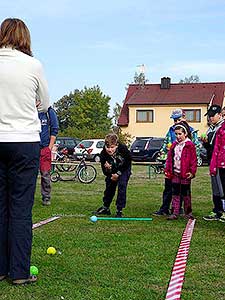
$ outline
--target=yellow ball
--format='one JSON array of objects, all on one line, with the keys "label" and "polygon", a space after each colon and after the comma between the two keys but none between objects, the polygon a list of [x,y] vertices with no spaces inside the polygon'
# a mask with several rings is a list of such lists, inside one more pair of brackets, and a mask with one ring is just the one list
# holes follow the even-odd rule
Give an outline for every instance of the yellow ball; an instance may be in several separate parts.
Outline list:
[{"label": "yellow ball", "polygon": [[172,143],[168,143],[167,146],[167,150],[171,150],[170,149],[172,145]]},{"label": "yellow ball", "polygon": [[56,249],[53,247],[49,247],[47,250],[47,254],[52,255],[56,254]]}]

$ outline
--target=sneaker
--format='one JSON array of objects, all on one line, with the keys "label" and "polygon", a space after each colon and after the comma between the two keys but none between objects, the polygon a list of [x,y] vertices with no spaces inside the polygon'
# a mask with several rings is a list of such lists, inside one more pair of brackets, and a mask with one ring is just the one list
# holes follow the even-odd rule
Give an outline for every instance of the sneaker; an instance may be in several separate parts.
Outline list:
[{"label": "sneaker", "polygon": [[2,275],[1,277],[0,275],[0,281],[2,281],[8,277],[6,275]]},{"label": "sneaker", "polygon": [[42,205],[47,206],[49,206],[51,204],[50,199],[46,199],[48,198],[42,200]]},{"label": "sneaker", "polygon": [[118,218],[122,218],[123,216],[122,211],[117,211],[115,217]]},{"label": "sneaker", "polygon": [[216,213],[212,212],[207,216],[203,217],[204,220],[209,221],[216,221],[220,219],[217,215]]},{"label": "sneaker", "polygon": [[155,216],[168,216],[169,214],[169,212],[165,212],[160,210],[155,212],[152,214]]},{"label": "sneaker", "polygon": [[26,279],[17,279],[12,281],[13,285],[22,285],[34,283],[37,281],[37,276],[33,275],[30,275],[30,277]]},{"label": "sneaker", "polygon": [[178,219],[177,215],[173,214],[171,215],[168,217],[167,216],[167,220],[177,220]]},{"label": "sneaker", "polygon": [[98,211],[94,211],[93,214],[97,216],[98,215],[111,215],[110,209],[104,206],[103,206],[98,209],[96,210]]},{"label": "sneaker", "polygon": [[221,217],[220,216],[219,221],[224,222],[225,222],[225,213],[223,213]]}]

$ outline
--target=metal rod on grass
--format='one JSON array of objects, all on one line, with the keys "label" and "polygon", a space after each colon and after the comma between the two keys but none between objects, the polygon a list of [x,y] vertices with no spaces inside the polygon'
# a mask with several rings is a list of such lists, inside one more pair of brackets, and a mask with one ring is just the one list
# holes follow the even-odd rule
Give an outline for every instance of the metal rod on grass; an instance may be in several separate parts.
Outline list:
[{"label": "metal rod on grass", "polygon": [[97,217],[98,220],[116,220],[131,221],[152,221],[152,218],[138,218],[124,217],[118,218],[120,217]]},{"label": "metal rod on grass", "polygon": [[151,221],[154,219],[150,218],[141,218],[125,217],[120,217],[122,218],[116,217],[100,217],[92,216],[91,218],[90,216],[90,221],[95,222],[99,221],[97,220],[101,220],[118,221]]}]

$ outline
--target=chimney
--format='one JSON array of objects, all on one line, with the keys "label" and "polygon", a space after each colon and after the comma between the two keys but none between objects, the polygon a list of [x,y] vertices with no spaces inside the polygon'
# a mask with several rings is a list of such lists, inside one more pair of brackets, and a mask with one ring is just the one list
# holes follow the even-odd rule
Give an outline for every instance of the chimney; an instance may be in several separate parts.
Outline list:
[{"label": "chimney", "polygon": [[161,84],[160,88],[163,89],[170,89],[171,80],[170,77],[165,77],[161,78]]}]

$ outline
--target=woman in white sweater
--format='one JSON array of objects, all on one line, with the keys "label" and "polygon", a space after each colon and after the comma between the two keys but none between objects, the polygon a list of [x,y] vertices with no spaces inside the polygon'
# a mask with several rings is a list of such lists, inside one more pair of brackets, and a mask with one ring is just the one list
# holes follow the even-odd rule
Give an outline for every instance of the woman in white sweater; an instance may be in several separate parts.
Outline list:
[{"label": "woman in white sweater", "polygon": [[39,134],[41,128],[36,107],[36,100],[41,101],[41,111],[47,111],[49,104],[49,99],[47,83],[43,71],[41,63],[32,57],[30,35],[29,30],[21,19],[10,18],[3,21],[0,27],[0,281],[8,277],[12,279],[12,284],[22,284],[35,282],[38,278],[30,276],[30,262],[32,242],[32,209],[39,164],[39,144],[40,138]]}]

